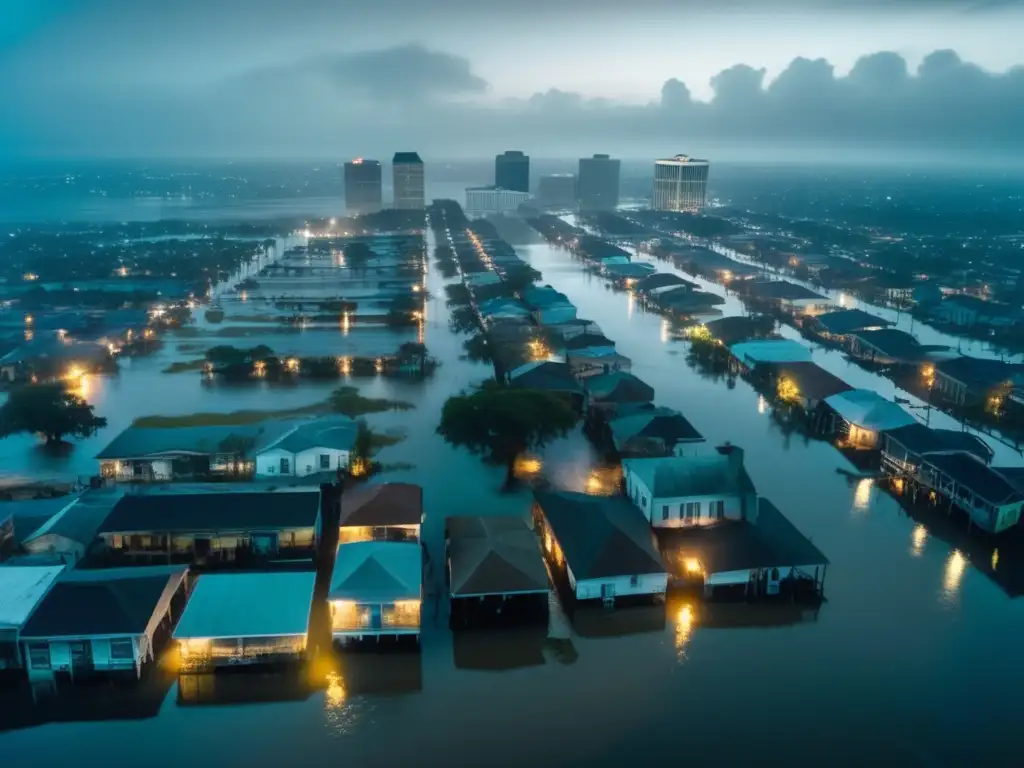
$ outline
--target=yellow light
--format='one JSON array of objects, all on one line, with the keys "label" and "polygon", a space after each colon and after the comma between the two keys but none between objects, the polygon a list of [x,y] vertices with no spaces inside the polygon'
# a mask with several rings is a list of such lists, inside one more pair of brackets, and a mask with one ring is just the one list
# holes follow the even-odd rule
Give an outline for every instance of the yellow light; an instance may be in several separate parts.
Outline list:
[{"label": "yellow light", "polygon": [[81,366],[75,365],[71,365],[66,374],[66,378],[70,380],[77,379],[81,378],[85,372]]},{"label": "yellow light", "polygon": [[343,312],[342,321],[342,326],[343,334],[348,335],[350,328],[350,317],[349,312]]},{"label": "yellow light", "polygon": [[144,338],[151,338],[155,335],[153,329],[147,328],[144,332]]},{"label": "yellow light", "polygon": [[729,270],[723,270],[720,272],[720,276],[723,282],[730,282],[733,278],[733,273]]},{"label": "yellow light", "polygon": [[688,575],[698,575],[703,574],[703,568],[701,562],[696,558],[686,558],[683,562],[684,567]]},{"label": "yellow light", "polygon": [[514,471],[516,475],[530,475],[538,473],[542,469],[543,463],[538,457],[524,456],[516,459]]},{"label": "yellow light", "polygon": [[297,358],[289,358],[286,362],[287,369],[291,372],[299,372],[300,363]]},{"label": "yellow light", "polygon": [[128,274],[128,269],[123,266],[118,269],[118,275],[122,277],[126,277]]},{"label": "yellow light", "polygon": [[183,657],[189,655],[205,653],[211,648],[212,641],[208,639],[200,639],[193,638],[179,641],[179,648]]},{"label": "yellow light", "polygon": [[632,288],[635,284],[636,283],[636,279],[632,278],[628,278],[625,282],[625,286],[628,288]]},{"label": "yellow light", "polygon": [[260,360],[254,362],[254,372],[257,377],[262,377],[265,375],[266,365],[264,361]]},{"label": "yellow light", "polygon": [[758,414],[764,414],[768,411],[767,402],[763,396],[759,395],[758,402]]},{"label": "yellow light", "polygon": [[893,480],[892,484],[895,491],[902,494],[905,486],[903,478],[898,477]]},{"label": "yellow light", "polygon": [[351,373],[351,359],[348,357],[342,357],[338,359],[339,367],[343,375],[347,375]]},{"label": "yellow light", "polygon": [[692,605],[686,604],[680,608],[676,616],[675,629],[675,646],[678,651],[683,649],[687,644],[692,634],[693,628],[695,621],[695,613]]},{"label": "yellow light", "polygon": [[418,284],[414,284],[412,287],[412,292],[417,293],[421,292],[422,288],[422,286]]},{"label": "yellow light", "polygon": [[38,275],[32,272],[28,272],[23,275],[23,279],[26,281],[34,281],[38,279]]},{"label": "yellow light", "polygon": [[948,596],[951,596],[959,590],[963,575],[966,568],[967,561],[959,550],[953,550],[947,560],[944,581],[944,590]]},{"label": "yellow light", "polygon": [[342,679],[340,675],[332,672],[327,676],[326,699],[326,706],[330,709],[336,709],[341,707],[344,703],[347,697],[347,693]]},{"label": "yellow light", "polygon": [[420,320],[422,320],[422,312],[420,311],[413,311],[412,314],[413,319]]},{"label": "yellow light", "polygon": [[240,298],[242,302],[246,302],[248,297],[247,292],[248,291],[242,290],[240,294]]},{"label": "yellow light", "polygon": [[911,553],[915,556],[920,556],[928,537],[928,532],[924,525],[919,524],[914,527],[912,534],[912,546]]},{"label": "yellow light", "polygon": [[777,395],[781,401],[793,403],[799,401],[800,397],[800,391],[795,383],[787,377],[783,376],[777,381]]},{"label": "yellow light", "polygon": [[30,314],[26,314],[28,315],[25,315],[24,321],[26,325],[31,325],[34,321],[34,317]]},{"label": "yellow light", "polygon": [[864,478],[859,481],[856,487],[854,501],[854,505],[855,509],[862,511],[866,510],[870,506],[873,481],[871,478]]},{"label": "yellow light", "polygon": [[603,484],[600,478],[596,474],[592,473],[588,477],[586,483],[586,492],[592,494],[599,494],[603,489]]},{"label": "yellow light", "polygon": [[382,373],[384,368],[382,358],[377,358],[375,362],[375,369],[378,374]]}]

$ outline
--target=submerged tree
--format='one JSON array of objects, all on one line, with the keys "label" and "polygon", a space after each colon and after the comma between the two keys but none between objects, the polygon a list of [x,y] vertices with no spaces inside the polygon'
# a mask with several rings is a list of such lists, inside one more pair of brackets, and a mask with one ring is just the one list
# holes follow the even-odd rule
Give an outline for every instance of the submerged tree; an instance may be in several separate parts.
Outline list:
[{"label": "submerged tree", "polygon": [[106,418],[94,416],[93,407],[78,395],[68,390],[61,384],[47,384],[22,387],[12,391],[7,401],[0,409],[0,438],[22,432],[38,433],[44,436],[48,446],[60,443],[65,435],[80,437],[89,437],[107,424]]},{"label": "submerged tree", "polygon": [[515,460],[522,452],[539,450],[556,438],[564,436],[577,423],[577,415],[564,397],[549,391],[508,388],[493,383],[475,392],[451,397],[446,401],[437,431],[452,446],[465,448],[492,464],[506,467],[505,489],[513,485]]}]

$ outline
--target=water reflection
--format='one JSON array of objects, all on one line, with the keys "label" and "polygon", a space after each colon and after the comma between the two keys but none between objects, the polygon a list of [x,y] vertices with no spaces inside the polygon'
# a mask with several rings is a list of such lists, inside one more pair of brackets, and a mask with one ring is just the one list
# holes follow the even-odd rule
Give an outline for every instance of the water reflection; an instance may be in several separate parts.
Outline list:
[{"label": "water reflection", "polygon": [[865,478],[858,481],[854,496],[854,511],[860,513],[866,512],[871,507],[874,483],[873,479],[869,478]]},{"label": "water reflection", "polygon": [[686,657],[685,649],[689,642],[693,631],[695,620],[695,614],[694,607],[688,603],[680,607],[676,613],[675,622],[675,631],[674,642],[678,657],[682,660]]},{"label": "water reflection", "polygon": [[943,588],[943,593],[947,602],[954,601],[959,592],[962,580],[967,563],[967,560],[959,550],[954,549],[950,554],[946,563]]},{"label": "water reflection", "polygon": [[670,323],[668,319],[662,319],[660,339],[661,343],[666,344],[670,341],[671,335],[671,328]]},{"label": "water reflection", "polygon": [[214,673],[181,675],[178,680],[177,700],[178,706],[210,705],[232,705],[252,703],[303,701],[311,695],[312,690],[308,682],[298,669],[291,668],[268,672],[260,672],[248,669],[237,672],[225,671]]},{"label": "water reflection", "polygon": [[928,532],[926,527],[922,524],[917,524],[912,531],[911,554],[916,557],[921,556],[928,537]]},{"label": "water reflection", "polygon": [[453,655],[456,668],[480,671],[503,671],[544,665],[546,661],[544,652],[548,631],[546,625],[529,627],[458,631],[453,634]]},{"label": "water reflection", "polygon": [[768,403],[762,395],[758,395],[758,413],[762,415],[768,411]]},{"label": "water reflection", "polygon": [[631,290],[628,294],[627,313],[627,319],[631,320],[634,314],[635,308],[635,296]]}]

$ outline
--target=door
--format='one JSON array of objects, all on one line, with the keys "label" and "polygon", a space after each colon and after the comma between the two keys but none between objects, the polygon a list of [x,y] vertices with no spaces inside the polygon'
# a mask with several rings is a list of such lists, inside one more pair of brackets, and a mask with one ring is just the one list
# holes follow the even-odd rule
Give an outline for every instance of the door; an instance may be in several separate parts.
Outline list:
[{"label": "door", "polygon": [[601,586],[601,594],[602,600],[607,601],[615,600],[615,585],[612,583],[603,583]]},{"label": "door", "polygon": [[370,626],[372,630],[377,631],[382,630],[382,608],[380,604],[370,606]]},{"label": "door", "polygon": [[778,595],[780,590],[780,576],[778,568],[771,568],[768,574],[766,589],[766,593],[769,595]]},{"label": "door", "polygon": [[69,643],[69,648],[71,663],[71,671],[73,677],[91,671],[93,665],[92,661],[91,644],[89,641],[77,641]]},{"label": "door", "polygon": [[196,538],[194,541],[194,553],[197,558],[204,558],[209,556],[211,549],[211,540],[208,538]]},{"label": "door", "polygon": [[253,551],[259,555],[269,555],[277,552],[278,548],[278,541],[277,534],[273,533],[261,533],[253,535],[252,540]]}]

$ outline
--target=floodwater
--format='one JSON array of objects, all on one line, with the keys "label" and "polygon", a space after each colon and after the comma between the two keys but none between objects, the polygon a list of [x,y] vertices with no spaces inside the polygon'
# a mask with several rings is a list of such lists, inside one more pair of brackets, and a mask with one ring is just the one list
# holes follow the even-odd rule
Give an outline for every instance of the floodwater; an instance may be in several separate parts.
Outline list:
[{"label": "floodwater", "polygon": [[[687,366],[685,344],[669,340],[660,317],[642,312],[625,293],[613,292],[564,253],[544,244],[518,250],[633,359],[635,373],[656,388],[657,403],[679,408],[710,441],[742,445],[756,486],[830,557],[825,604],[817,613],[671,604],[667,610],[596,611],[578,617],[568,643],[554,644],[522,632],[453,639],[438,602],[425,604],[422,648],[419,654],[355,656],[327,688],[304,695],[267,677],[215,685],[204,706],[193,705],[197,684],[173,685],[150,718],[52,724],[0,734],[4,765],[59,765],[71,751],[85,765],[412,765],[613,765],[679,762],[702,765],[862,765],[870,761],[910,765],[1010,765],[1016,752],[1018,716],[1010,702],[1024,680],[1018,645],[1024,633],[1024,609],[941,540],[920,531],[891,498],[868,484],[851,485],[835,469],[849,465],[831,445],[783,433],[746,382],[712,381]],[[446,515],[524,513],[530,504],[527,492],[498,495],[502,472],[448,447],[432,432],[446,395],[490,375],[489,367],[460,359],[461,340],[448,332],[442,280],[431,267],[426,344],[444,363],[431,382],[420,384],[375,378],[364,392],[413,401],[417,410],[370,417],[375,427],[408,429],[408,439],[381,454],[381,460],[415,465],[386,477],[424,484],[427,517],[423,534],[434,564],[443,559],[443,519]],[[208,410],[313,402],[330,388],[203,390],[198,381],[180,380],[180,401],[154,393],[160,362],[148,359],[110,388],[105,414],[144,397],[150,412],[190,412],[199,401]],[[555,476],[582,477],[593,455],[577,437],[545,452]],[[440,568],[434,568],[433,601],[440,589]],[[3,462],[19,455],[4,442]]]}]

